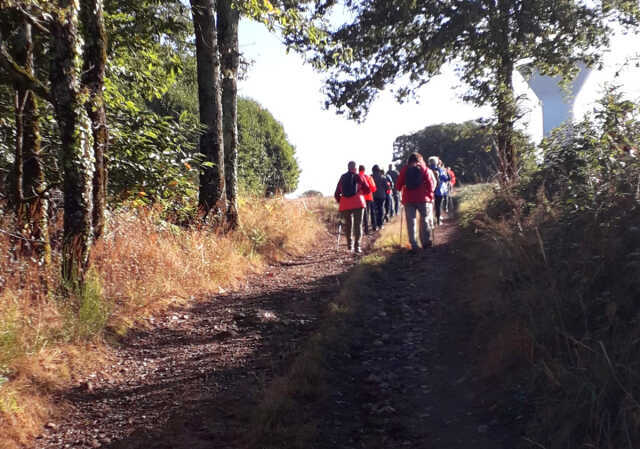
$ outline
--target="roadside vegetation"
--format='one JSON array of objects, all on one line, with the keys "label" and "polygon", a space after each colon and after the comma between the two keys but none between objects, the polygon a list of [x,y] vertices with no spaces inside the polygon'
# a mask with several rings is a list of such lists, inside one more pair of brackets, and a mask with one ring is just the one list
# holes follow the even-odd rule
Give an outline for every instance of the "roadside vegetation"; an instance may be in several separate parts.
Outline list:
[{"label": "roadside vegetation", "polygon": [[640,272],[640,183],[638,105],[625,100],[612,88],[593,115],[572,127],[558,129],[542,143],[544,163],[535,170],[523,173],[518,183],[507,189],[486,185],[465,189],[461,196],[460,212],[464,235],[462,250],[465,269],[461,270],[466,288],[462,295],[477,317],[476,343],[482,345],[481,358],[484,376],[501,381],[524,394],[521,412],[528,425],[521,447],[556,448],[631,448],[640,446],[640,303],[638,299]]},{"label": "roadside vegetation", "polygon": [[[34,435],[51,416],[61,412],[59,404],[52,402],[51,396],[81,376],[109,362],[109,348],[132,327],[146,327],[153,323],[153,316],[169,308],[200,300],[205,300],[244,281],[247,273],[260,271],[265,262],[288,258],[303,253],[316,241],[317,234],[325,230],[320,211],[333,205],[327,200],[318,199],[308,205],[280,198],[242,198],[240,202],[241,225],[237,231],[225,234],[205,228],[181,227],[162,219],[162,210],[146,207],[122,207],[108,223],[104,237],[94,248],[92,268],[82,290],[75,291],[72,297],[65,296],[57,274],[59,257],[47,271],[31,263],[18,264],[5,257],[0,265],[1,290],[0,297],[0,446],[8,448]],[[10,238],[1,234],[0,245],[4,255],[9,253]],[[37,288],[43,280],[49,283],[49,294]]]}]

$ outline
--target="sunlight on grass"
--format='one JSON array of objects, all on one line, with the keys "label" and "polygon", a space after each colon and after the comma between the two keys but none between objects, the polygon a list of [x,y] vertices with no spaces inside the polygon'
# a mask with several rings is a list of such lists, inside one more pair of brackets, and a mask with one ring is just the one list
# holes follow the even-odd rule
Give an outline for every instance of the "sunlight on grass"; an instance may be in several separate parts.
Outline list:
[{"label": "sunlight on grass", "polygon": [[[307,251],[325,229],[324,220],[337,216],[335,202],[321,198],[303,203],[298,200],[247,198],[240,201],[240,227],[236,232],[225,234],[204,228],[177,226],[162,220],[158,210],[143,208],[124,209],[114,214],[103,238],[95,244],[92,254],[92,268],[83,289],[67,298],[59,297],[54,287],[48,295],[39,288],[43,278],[53,287],[59,270],[57,263],[46,274],[35,264],[4,263],[0,268],[1,287],[0,292],[0,448],[16,447],[36,431],[58,406],[50,400],[51,393],[65,387],[75,378],[100,367],[105,361],[106,348],[104,344],[105,329],[111,330],[110,335],[125,335],[130,327],[149,326],[148,317],[174,306],[208,298],[243,282],[249,273],[260,271],[266,262],[294,257]],[[7,255],[11,244],[6,235],[0,235],[0,250]]]}]

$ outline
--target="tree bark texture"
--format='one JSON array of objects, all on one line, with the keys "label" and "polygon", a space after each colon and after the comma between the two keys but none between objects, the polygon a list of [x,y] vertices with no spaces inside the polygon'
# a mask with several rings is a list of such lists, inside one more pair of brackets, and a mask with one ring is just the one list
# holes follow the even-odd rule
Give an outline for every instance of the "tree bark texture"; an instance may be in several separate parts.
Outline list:
[{"label": "tree bark texture", "polygon": [[497,122],[498,140],[497,149],[500,168],[500,180],[505,186],[516,180],[517,172],[517,163],[513,143],[514,124],[516,119],[517,109],[514,93],[513,82],[514,59],[511,52],[511,37],[513,32],[510,9],[512,4],[511,0],[498,0],[499,35],[495,38],[499,46],[498,51],[500,55],[500,65],[497,69],[497,82],[498,93],[496,105],[498,124]]},{"label": "tree bark texture", "polygon": [[503,66],[501,75],[499,78],[501,82],[497,109],[498,121],[498,153],[501,172],[501,176],[503,184],[509,184],[515,180],[517,175],[517,164],[513,141],[514,125],[516,114],[516,108],[512,81],[513,63],[505,62]]},{"label": "tree bark texture", "polygon": [[214,0],[191,0],[192,13],[195,34],[200,122],[206,128],[200,138],[200,151],[204,156],[204,164],[201,168],[199,198],[199,208],[205,219],[209,218],[219,224],[223,221],[226,210],[224,155],[222,120],[222,108],[220,78],[220,62],[216,32],[214,9]]},{"label": "tree bark texture", "polygon": [[81,0],[81,8],[80,15],[84,32],[83,36],[84,42],[84,62],[82,82],[85,87],[89,89],[91,99],[86,104],[87,112],[91,120],[95,162],[93,182],[93,214],[92,219],[94,238],[100,238],[104,231],[106,202],[107,169],[105,162],[105,155],[107,151],[109,137],[103,92],[107,55],[107,40],[104,24],[102,0]]},{"label": "tree bark texture", "polygon": [[227,224],[230,229],[235,229],[239,226],[238,203],[237,197],[238,193],[237,165],[238,151],[237,104],[237,85],[239,62],[238,26],[240,16],[239,12],[232,4],[232,0],[217,0],[217,23],[218,41],[221,57],[222,79],[223,138],[224,144],[226,193],[227,199]]},{"label": "tree bark texture", "polygon": [[59,0],[51,25],[51,67],[50,71],[51,91],[62,143],[61,156],[64,178],[64,220],[62,277],[71,285],[82,283],[88,263],[92,241],[92,189],[94,166],[93,144],[92,140],[91,123],[86,110],[86,103],[89,99],[89,92],[80,89],[80,44],[78,36],[78,8],[75,0]]},{"label": "tree bark texture", "polygon": [[[26,89],[20,85],[16,85],[16,158],[15,162],[16,170],[16,197],[18,233],[25,238],[19,243],[21,255],[30,257],[34,255],[47,266],[51,260],[51,249],[48,231],[46,184],[41,149],[41,140],[39,124],[39,116],[37,100],[33,91]],[[29,75],[34,76],[33,42],[31,25],[26,20],[23,24],[22,32],[16,47],[16,62],[22,66]]]}]

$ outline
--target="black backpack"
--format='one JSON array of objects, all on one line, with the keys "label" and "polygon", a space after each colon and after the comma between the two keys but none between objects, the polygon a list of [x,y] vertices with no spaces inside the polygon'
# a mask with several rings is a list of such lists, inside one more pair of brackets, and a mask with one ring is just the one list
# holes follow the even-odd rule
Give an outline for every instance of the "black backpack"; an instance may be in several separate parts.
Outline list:
[{"label": "black backpack", "polygon": [[357,194],[357,174],[350,172],[343,174],[341,181],[342,191],[342,196],[347,197],[351,197]]},{"label": "black backpack", "polygon": [[417,166],[409,166],[406,172],[406,179],[405,184],[408,190],[413,190],[419,188],[423,184],[424,180],[423,175],[423,171]]}]

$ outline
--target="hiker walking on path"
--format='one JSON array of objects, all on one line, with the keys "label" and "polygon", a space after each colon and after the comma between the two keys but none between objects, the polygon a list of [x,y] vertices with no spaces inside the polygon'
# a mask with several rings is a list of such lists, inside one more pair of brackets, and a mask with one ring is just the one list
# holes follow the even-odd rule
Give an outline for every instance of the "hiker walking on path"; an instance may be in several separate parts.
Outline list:
[{"label": "hiker walking on path", "polygon": [[389,163],[387,174],[387,176],[391,178],[392,182],[392,188],[393,210],[393,215],[397,215],[399,210],[400,192],[396,189],[396,185],[397,181],[399,175],[397,171],[393,169],[393,165]]},{"label": "hiker walking on path", "polygon": [[365,195],[366,206],[363,219],[364,231],[365,235],[375,230],[374,206],[373,201],[373,194],[376,190],[376,185],[373,180],[373,178],[365,173],[365,166],[360,164],[358,170],[360,175],[366,180],[368,185],[370,189],[369,193]]},{"label": "hiker walking on path", "polygon": [[445,212],[449,214],[449,208],[451,201],[452,203],[453,187],[454,187],[456,183],[456,179],[454,171],[450,167],[446,167],[447,174],[448,174],[450,179],[448,183],[448,194],[446,198],[445,205]]},{"label": "hiker walking on path", "polygon": [[448,192],[447,187],[450,179],[448,174],[444,168],[444,165],[440,159],[436,156],[431,156],[429,159],[429,166],[436,178],[437,184],[435,190],[435,210],[436,224],[441,226],[442,205],[443,201],[446,197]]},{"label": "hiker walking on path", "polygon": [[386,199],[386,193],[385,189],[387,180],[382,171],[378,165],[374,165],[373,170],[373,179],[376,185],[379,186],[374,194],[375,210],[375,224],[380,230],[383,226],[383,212]]},{"label": "hiker walking on path", "polygon": [[432,179],[421,155],[414,152],[409,157],[406,165],[401,170],[395,187],[402,192],[402,203],[405,207],[405,211],[409,241],[412,247],[412,251],[416,251],[419,247],[416,240],[415,229],[417,212],[419,215],[419,231],[422,249],[433,246],[430,230],[428,224],[428,220],[432,212],[432,206],[435,185]]},{"label": "hiker walking on path", "polygon": [[335,191],[334,197],[339,204],[339,210],[345,222],[345,231],[349,250],[361,254],[361,250],[362,222],[366,205],[365,197],[371,190],[366,179],[356,171],[356,164],[353,160],[348,163],[348,171],[341,176]]},{"label": "hiker walking on path", "polygon": [[391,193],[392,193],[393,181],[391,177],[390,177],[388,173],[385,174],[383,170],[381,170],[385,178],[385,184],[386,188],[385,191],[386,195],[385,200],[385,214],[384,219],[387,223],[393,215],[393,201]]}]

